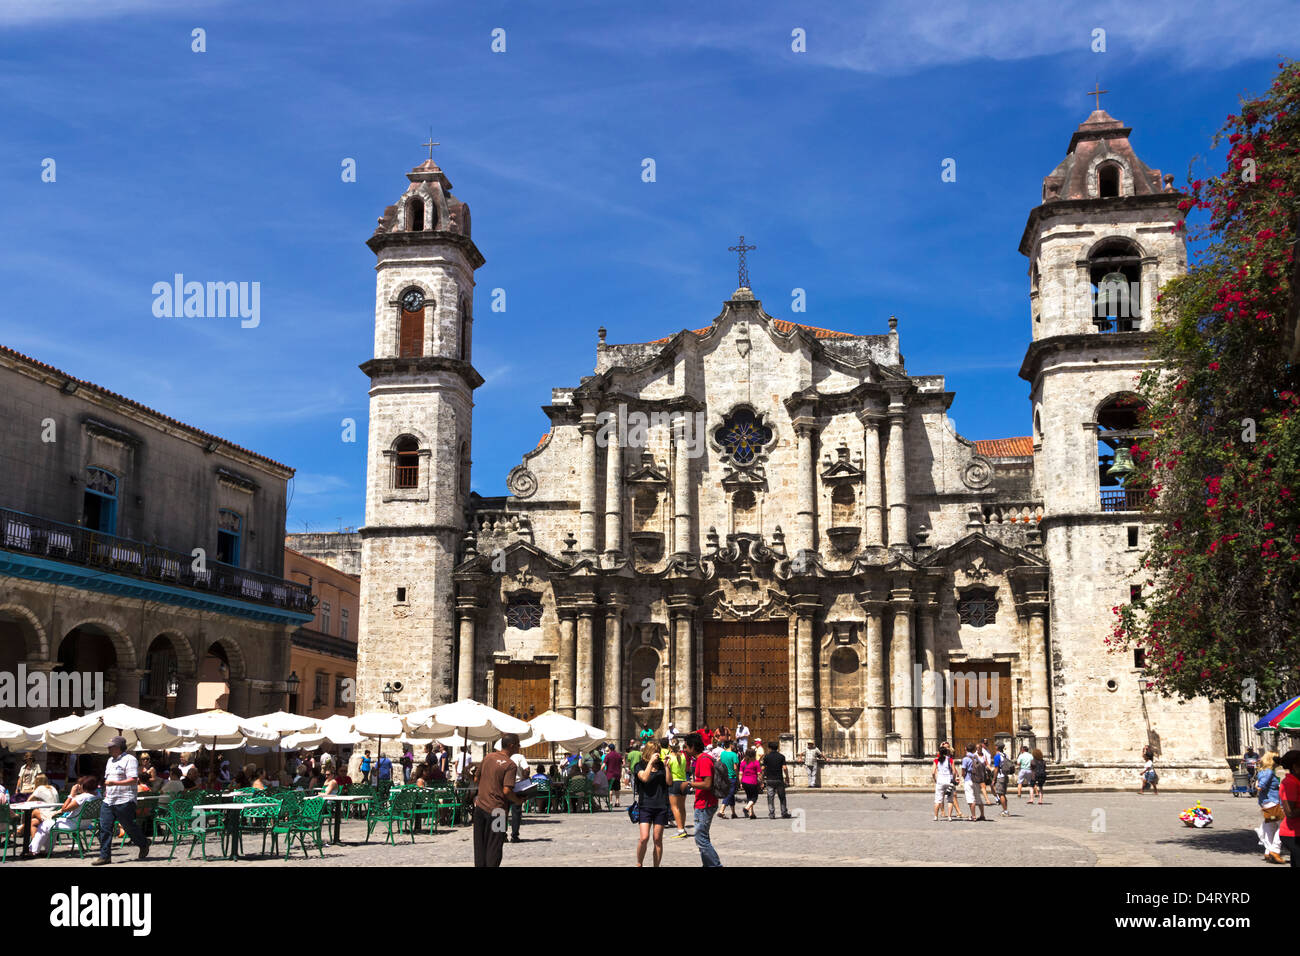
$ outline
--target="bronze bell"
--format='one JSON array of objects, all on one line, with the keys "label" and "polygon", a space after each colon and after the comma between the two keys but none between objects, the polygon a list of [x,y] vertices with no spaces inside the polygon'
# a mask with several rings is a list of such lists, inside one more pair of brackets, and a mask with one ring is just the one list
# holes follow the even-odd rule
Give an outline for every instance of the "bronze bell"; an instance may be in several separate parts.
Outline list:
[{"label": "bronze bell", "polygon": [[1113,465],[1106,471],[1107,477],[1114,477],[1122,484],[1137,471],[1129,449],[1124,447],[1116,448]]}]

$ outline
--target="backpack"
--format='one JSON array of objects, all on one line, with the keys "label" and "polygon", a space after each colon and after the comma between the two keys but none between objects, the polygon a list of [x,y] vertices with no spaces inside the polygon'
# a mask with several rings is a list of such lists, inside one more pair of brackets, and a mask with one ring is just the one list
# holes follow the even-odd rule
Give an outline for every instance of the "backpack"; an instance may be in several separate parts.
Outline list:
[{"label": "backpack", "polygon": [[730,778],[725,766],[716,758],[710,758],[712,766],[711,775],[711,793],[720,800],[729,796],[730,792]]},{"label": "backpack", "polygon": [[986,782],[986,769],[984,764],[979,759],[977,755],[973,760],[970,770],[970,777],[973,784],[982,784]]}]

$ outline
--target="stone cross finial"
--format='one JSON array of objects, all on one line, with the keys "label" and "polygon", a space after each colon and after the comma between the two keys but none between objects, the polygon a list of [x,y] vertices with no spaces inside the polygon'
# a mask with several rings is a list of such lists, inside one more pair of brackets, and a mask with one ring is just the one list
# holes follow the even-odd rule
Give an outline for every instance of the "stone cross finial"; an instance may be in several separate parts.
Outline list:
[{"label": "stone cross finial", "polygon": [[1095,110],[1099,111],[1101,109],[1100,104],[1100,95],[1108,93],[1108,90],[1103,90],[1099,88],[1099,83],[1095,82],[1093,91],[1089,91],[1086,95],[1094,95],[1096,104]]},{"label": "stone cross finial", "polygon": [[432,129],[430,132],[429,140],[421,145],[427,147],[429,152],[428,159],[432,161],[432,147],[441,145],[440,143],[432,141],[431,134],[432,136]]}]

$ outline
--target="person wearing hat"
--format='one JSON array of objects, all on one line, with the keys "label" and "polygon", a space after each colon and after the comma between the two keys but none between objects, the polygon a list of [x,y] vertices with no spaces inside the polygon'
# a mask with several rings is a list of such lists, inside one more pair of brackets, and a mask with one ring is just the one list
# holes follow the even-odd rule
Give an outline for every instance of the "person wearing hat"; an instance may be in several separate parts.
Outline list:
[{"label": "person wearing hat", "polygon": [[1288,772],[1279,785],[1280,804],[1284,814],[1279,832],[1282,844],[1289,852],[1291,867],[1300,866],[1300,789],[1300,750],[1293,749],[1275,760],[1275,766],[1284,767]]},{"label": "person wearing hat", "polygon": [[93,865],[111,864],[111,853],[116,825],[120,825],[139,850],[138,859],[144,859],[148,854],[150,845],[136,821],[136,801],[139,772],[137,759],[128,752],[125,738],[116,735],[108,743],[109,759],[105,769],[103,785],[104,793],[100,811],[99,828],[101,844],[100,853]]}]

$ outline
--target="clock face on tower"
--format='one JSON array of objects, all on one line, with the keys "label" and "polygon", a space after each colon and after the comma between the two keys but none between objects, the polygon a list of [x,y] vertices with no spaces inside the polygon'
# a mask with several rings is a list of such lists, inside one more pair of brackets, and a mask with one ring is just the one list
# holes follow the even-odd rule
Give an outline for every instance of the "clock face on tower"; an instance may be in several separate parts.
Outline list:
[{"label": "clock face on tower", "polygon": [[403,294],[401,298],[401,304],[404,311],[411,312],[415,312],[420,310],[424,307],[425,301],[423,293],[417,289],[410,289]]}]

